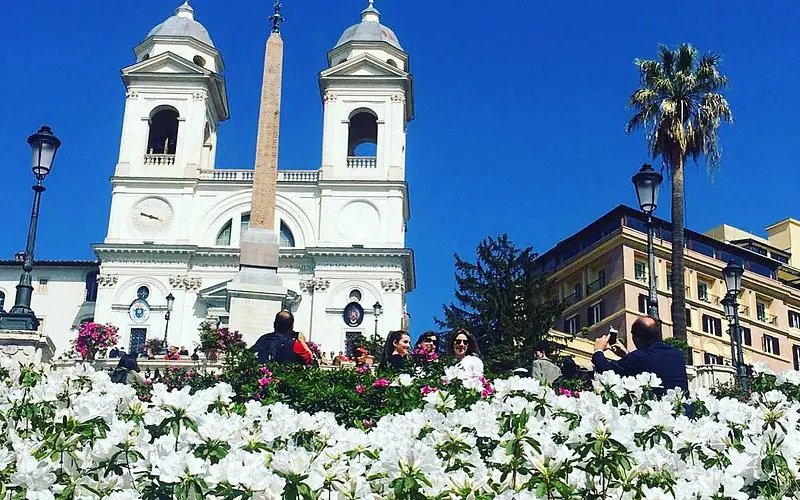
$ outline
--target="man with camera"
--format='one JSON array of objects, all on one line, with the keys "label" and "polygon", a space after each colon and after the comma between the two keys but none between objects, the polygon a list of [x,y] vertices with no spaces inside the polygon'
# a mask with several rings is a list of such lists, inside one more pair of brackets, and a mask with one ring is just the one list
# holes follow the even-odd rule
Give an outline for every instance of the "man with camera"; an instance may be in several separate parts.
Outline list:
[{"label": "man with camera", "polygon": [[[617,331],[612,328],[609,333],[600,337],[595,340],[595,350],[592,360],[596,372],[600,373],[611,370],[622,376],[633,376],[647,372],[653,373],[661,379],[663,388],[656,393],[662,396],[668,389],[680,388],[688,392],[688,381],[684,356],[681,351],[662,342],[659,321],[649,316],[643,316],[634,321],[631,330],[632,339],[636,349],[629,353],[622,344],[617,343]],[[603,351],[610,349],[622,359],[616,361],[607,359]]]}]

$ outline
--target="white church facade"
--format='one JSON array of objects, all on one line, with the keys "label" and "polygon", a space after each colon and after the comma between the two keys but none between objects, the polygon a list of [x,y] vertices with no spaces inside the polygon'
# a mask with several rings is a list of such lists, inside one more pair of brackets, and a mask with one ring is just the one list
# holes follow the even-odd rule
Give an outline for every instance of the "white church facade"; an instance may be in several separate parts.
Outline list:
[{"label": "white church facade", "polygon": [[[61,353],[70,349],[71,328],[83,321],[109,322],[119,327],[122,347],[134,349],[147,339],[168,337],[168,344],[191,347],[197,340],[199,323],[210,318],[226,325],[230,320],[227,286],[239,268],[239,239],[248,226],[254,170],[221,169],[215,162],[219,124],[230,117],[222,56],[187,2],[135,47],[136,62],[122,70],[126,98],[118,160],[111,179],[111,204],[107,234],[103,242],[92,246],[98,262],[43,262],[34,268],[33,310],[43,319],[42,327]],[[408,327],[405,295],[415,288],[413,252],[405,246],[405,233],[410,216],[408,188],[405,180],[406,126],[414,118],[413,91],[408,58],[392,31],[380,23],[379,12],[370,4],[359,23],[347,29],[328,55],[328,66],[318,75],[323,108],[322,156],[319,170],[278,170],[275,228],[280,228],[279,276],[288,291],[284,305],[295,314],[295,328],[330,352],[343,349],[348,335]],[[0,262],[0,295],[6,311],[11,307],[20,267],[14,260]],[[345,318],[344,308],[354,301],[360,305],[361,317]],[[165,317],[168,294],[175,298],[168,325]],[[375,304],[382,305],[378,317],[372,312]],[[62,296],[59,289],[72,291]]]}]

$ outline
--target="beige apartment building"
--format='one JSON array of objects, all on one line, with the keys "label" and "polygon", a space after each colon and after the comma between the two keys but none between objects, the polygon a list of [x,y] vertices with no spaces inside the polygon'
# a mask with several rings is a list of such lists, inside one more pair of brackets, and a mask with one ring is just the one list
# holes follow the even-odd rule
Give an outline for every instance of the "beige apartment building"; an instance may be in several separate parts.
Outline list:
[{"label": "beige apartment building", "polygon": [[[800,221],[787,219],[766,228],[766,239],[727,225],[717,227],[703,234],[686,229],[685,279],[688,334],[692,364],[730,364],[730,339],[721,301],[727,292],[721,270],[733,259],[745,267],[739,301],[746,363],[764,362],[777,371],[800,368]],[[557,290],[570,304],[556,321],[553,329],[576,337],[567,350],[585,365],[591,355],[591,343],[579,339],[592,339],[612,326],[620,330],[620,337],[626,344],[633,321],[647,310],[648,279],[646,218],[640,211],[626,206],[619,206],[538,257],[541,272],[552,272]],[[672,300],[670,255],[671,249],[671,224],[656,218],[655,254],[660,316],[665,337],[672,337],[671,304]]]}]

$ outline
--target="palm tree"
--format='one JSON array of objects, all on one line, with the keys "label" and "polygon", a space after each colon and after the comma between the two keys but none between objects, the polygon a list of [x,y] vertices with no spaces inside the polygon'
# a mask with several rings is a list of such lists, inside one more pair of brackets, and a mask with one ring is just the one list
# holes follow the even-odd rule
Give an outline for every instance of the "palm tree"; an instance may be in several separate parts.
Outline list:
[{"label": "palm tree", "polygon": [[661,44],[657,60],[635,60],[640,74],[640,87],[630,95],[628,107],[636,112],[626,126],[626,133],[642,127],[645,131],[647,146],[653,158],[659,158],[672,179],[672,307],[673,337],[686,340],[685,288],[684,275],[684,167],[689,156],[696,162],[702,157],[710,174],[718,168],[721,156],[718,140],[718,128],[722,120],[732,124],[733,117],[727,101],[720,91],[728,87],[728,78],[719,73],[720,56],[711,52],[699,58],[697,49],[688,44],[682,44],[674,51]]}]

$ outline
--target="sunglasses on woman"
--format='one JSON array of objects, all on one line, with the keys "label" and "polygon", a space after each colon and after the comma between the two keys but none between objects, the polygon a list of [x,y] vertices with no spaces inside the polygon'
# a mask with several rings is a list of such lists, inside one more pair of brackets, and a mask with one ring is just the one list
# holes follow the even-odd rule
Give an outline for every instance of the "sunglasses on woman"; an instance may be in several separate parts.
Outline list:
[{"label": "sunglasses on woman", "polygon": [[468,340],[466,339],[455,339],[454,342],[454,344],[459,344],[468,345]]}]

